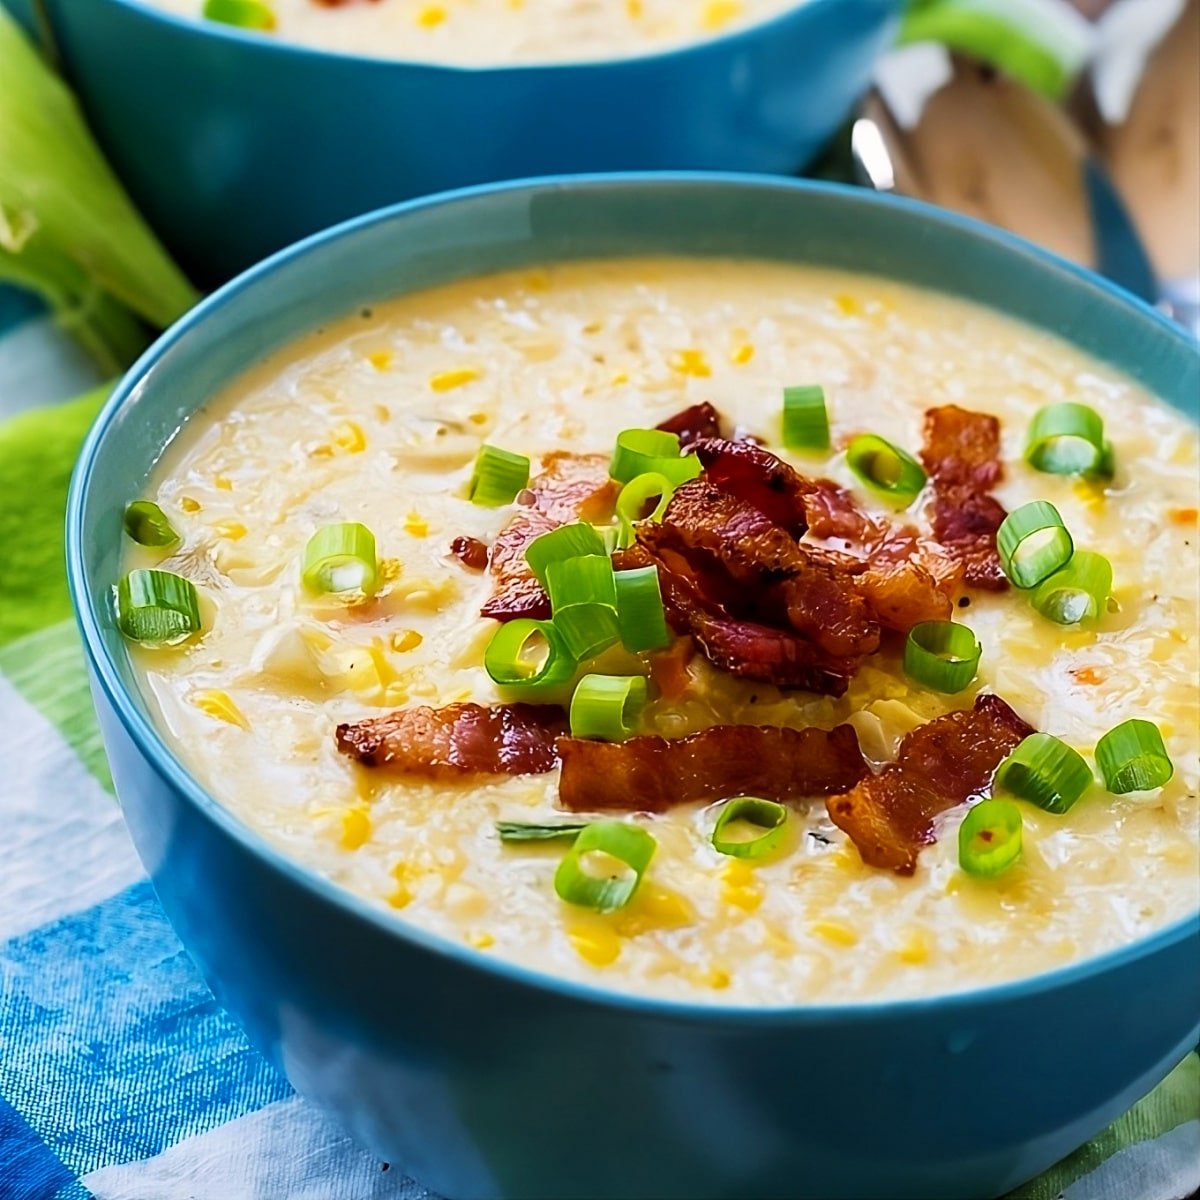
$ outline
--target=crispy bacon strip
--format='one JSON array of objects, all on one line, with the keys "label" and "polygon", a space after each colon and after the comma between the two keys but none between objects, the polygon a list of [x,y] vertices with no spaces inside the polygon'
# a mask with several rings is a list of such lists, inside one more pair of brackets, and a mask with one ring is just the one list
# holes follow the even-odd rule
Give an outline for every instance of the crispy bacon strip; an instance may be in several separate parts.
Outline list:
[{"label": "crispy bacon strip", "polygon": [[912,731],[902,740],[896,760],[845,793],[829,797],[826,802],[830,818],[847,833],[868,865],[892,870],[901,875],[913,875],[921,848],[935,841],[934,820],[940,814],[986,792],[998,765],[1033,729],[996,695],[978,696],[974,708],[941,716]]},{"label": "crispy bacon strip", "polygon": [[1009,587],[996,550],[996,533],[1007,512],[989,492],[1001,479],[999,421],[993,416],[948,405],[926,411],[922,459],[933,480],[935,494],[932,526],[935,538],[964,564],[967,584],[999,592]]},{"label": "crispy bacon strip", "polygon": [[705,469],[705,479],[714,487],[757,509],[773,523],[797,539],[806,531],[808,524],[804,499],[806,482],[792,467],[764,448],[747,440],[734,441],[717,438],[699,440],[693,448]]},{"label": "crispy bacon strip", "polygon": [[526,502],[499,533],[492,548],[490,567],[494,591],[481,610],[481,615],[503,621],[521,617],[545,619],[550,616],[549,600],[525,562],[525,550],[533,540],[561,525],[579,519],[595,522],[607,520],[615,503],[616,485],[607,477],[608,458],[603,455],[578,455],[556,451],[543,457],[543,472],[533,479],[523,498]]},{"label": "crispy bacon strip", "polygon": [[459,778],[471,774],[540,774],[552,770],[556,764],[555,739],[567,729],[567,721],[560,707],[549,705],[510,704],[487,707],[472,703],[460,703],[441,708],[417,707],[394,711],[384,716],[337,726],[336,740],[339,751],[368,767],[383,767],[408,774],[434,778]]},{"label": "crispy bacon strip", "polygon": [[721,434],[721,418],[717,409],[707,401],[689,407],[667,419],[655,427],[659,430],[675,433],[679,436],[681,449],[688,449],[701,439],[710,438],[719,438]]},{"label": "crispy bacon strip", "polygon": [[781,802],[828,794],[853,786],[868,773],[853,728],[844,724],[831,730],[720,725],[680,738],[636,737],[620,743],[607,743],[564,737],[557,742],[561,762],[560,803],[569,810],[583,812],[614,810],[661,812],[681,803],[713,801],[748,793]]}]

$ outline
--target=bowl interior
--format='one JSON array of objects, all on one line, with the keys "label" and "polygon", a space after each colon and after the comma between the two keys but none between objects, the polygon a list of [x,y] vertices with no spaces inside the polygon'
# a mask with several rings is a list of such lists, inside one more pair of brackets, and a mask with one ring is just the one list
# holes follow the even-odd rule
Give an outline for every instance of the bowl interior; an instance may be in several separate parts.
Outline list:
[{"label": "bowl interior", "polygon": [[263,356],[324,323],[377,301],[465,277],[555,260],[640,255],[739,256],[783,260],[873,273],[974,300],[1051,332],[1110,363],[1194,419],[1200,418],[1200,351],[1179,329],[1103,281],[1008,235],[923,205],[838,186],[708,175],[584,177],[499,185],[409,203],[353,221],[282,252],[226,286],[168,332],[127,375],[92,431],[74,479],[68,517],[68,561],[71,586],[90,655],[137,737],[162,764],[174,761],[153,730],[112,612],[112,592],[120,568],[122,513],[127,502],[138,495],[163,447],[208,398]]}]

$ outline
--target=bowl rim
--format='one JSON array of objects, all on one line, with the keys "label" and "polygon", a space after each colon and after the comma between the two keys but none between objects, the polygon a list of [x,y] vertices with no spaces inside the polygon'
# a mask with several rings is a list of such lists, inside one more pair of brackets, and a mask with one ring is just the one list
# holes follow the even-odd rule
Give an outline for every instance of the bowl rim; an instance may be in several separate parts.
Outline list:
[{"label": "bowl rim", "polygon": [[[666,63],[706,49],[727,46],[736,52],[740,43],[769,35],[804,11],[835,7],[845,0],[789,0],[781,11],[721,33],[669,45],[658,50],[594,59],[556,59],[531,62],[466,64],[401,57],[371,55],[267,37],[260,33],[206,19],[202,16],[190,17],[158,8],[148,0],[108,0],[151,21],[173,28],[183,35],[192,34],[220,39],[280,56],[290,55],[352,63],[361,70],[366,63],[374,68],[408,68],[459,75],[502,74],[592,70]],[[892,20],[899,16],[900,0],[875,0],[892,8]]]},{"label": "bowl rim", "polygon": [[932,994],[843,1003],[757,1005],[685,1000],[636,993],[571,979],[480,952],[397,917],[294,859],[211,795],[180,761],[125,687],[99,628],[97,597],[89,587],[82,537],[85,501],[101,443],[116,414],[140,391],[144,375],[213,313],[296,258],[324,252],[368,227],[402,221],[409,214],[506,193],[621,186],[636,191],[663,186],[714,186],[832,196],[873,208],[894,208],[990,242],[1121,303],[1135,317],[1200,357],[1200,345],[1162,313],[1101,277],[1019,237],[971,218],[919,201],[846,185],[765,175],[690,171],[686,172],[626,172],[542,177],[479,185],[398,203],[354,218],[307,237],[265,259],[210,294],[157,339],[119,381],[88,432],[70,482],[66,519],[66,560],[69,591],[92,676],[145,761],[197,811],[261,865],[345,916],[464,968],[493,975],[511,986],[535,988],[574,1002],[630,1010],[660,1019],[738,1025],[749,1022],[787,1025],[866,1021],[940,1009],[949,1012],[1036,996],[1129,965],[1200,934],[1200,908],[1129,943],[1051,970],[986,986]]}]

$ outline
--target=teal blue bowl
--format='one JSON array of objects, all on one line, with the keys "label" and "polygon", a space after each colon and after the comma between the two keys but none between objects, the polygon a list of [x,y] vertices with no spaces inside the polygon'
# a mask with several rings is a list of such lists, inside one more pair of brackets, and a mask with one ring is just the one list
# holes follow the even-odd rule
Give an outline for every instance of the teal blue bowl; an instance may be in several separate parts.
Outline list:
[{"label": "teal blue bowl", "polygon": [[382,1157],[455,1200],[686,1197],[904,1198],[970,1200],[996,1196],[1032,1177],[1097,1133],[1160,1080],[1200,1035],[1200,916],[1193,915],[1127,947],[1035,978],[960,994],[886,1003],[759,1009],[694,1005],[615,994],[507,965],[414,928],[293,863],[208,796],[165,746],[143,703],[108,601],[119,571],[122,508],[139,491],[162,447],[211,394],[273,349],[362,305],[466,276],[553,260],[643,254],[749,256],[862,270],[968,297],[1055,333],[1134,377],[1196,420],[1200,387],[1200,351],[1172,325],[1102,281],[1001,232],[921,205],[853,190],[764,179],[696,175],[591,177],[510,184],[433,198],[364,217],[293,247],[227,285],[167,333],[121,383],[89,437],[71,487],[67,528],[69,575],[107,749],[125,817],[168,916],[218,997],[294,1085]]},{"label": "teal blue bowl", "polygon": [[618,170],[703,169],[791,173],[800,169],[831,136],[866,86],[876,57],[892,38],[902,0],[809,0],[757,25],[665,52],[608,61],[471,69],[318,52],[208,22],[179,20],[136,0],[4,0],[31,25],[35,4],[44,6],[62,60],[107,153],[144,213],[198,284],[221,280],[302,236],[386,204],[451,188],[542,174]]}]

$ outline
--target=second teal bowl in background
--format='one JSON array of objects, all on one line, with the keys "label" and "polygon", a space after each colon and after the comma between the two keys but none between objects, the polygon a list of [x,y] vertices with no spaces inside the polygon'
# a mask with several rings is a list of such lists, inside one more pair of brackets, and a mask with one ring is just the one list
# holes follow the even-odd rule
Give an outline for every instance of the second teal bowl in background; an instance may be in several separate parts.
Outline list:
[{"label": "second teal bowl in background", "polygon": [[135,0],[2,0],[31,28],[47,27],[102,145],[144,214],[198,284],[218,282],[264,255],[327,225],[392,202],[465,185],[540,174],[620,170],[699,169],[789,173],[803,167],[830,137],[867,84],[873,64],[893,35],[901,0],[809,0],[764,23],[663,53],[594,62],[470,69],[319,52],[213,24],[176,19]]}]

